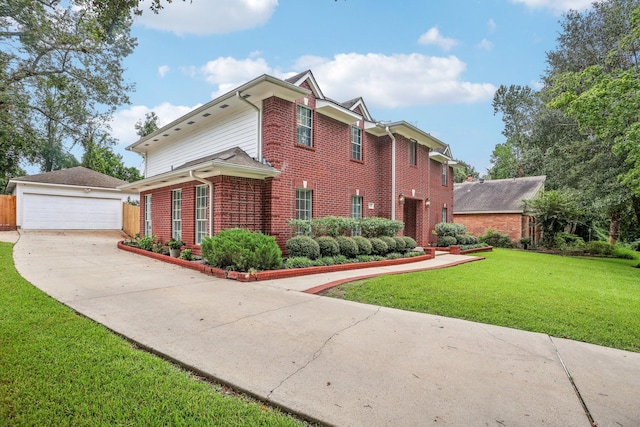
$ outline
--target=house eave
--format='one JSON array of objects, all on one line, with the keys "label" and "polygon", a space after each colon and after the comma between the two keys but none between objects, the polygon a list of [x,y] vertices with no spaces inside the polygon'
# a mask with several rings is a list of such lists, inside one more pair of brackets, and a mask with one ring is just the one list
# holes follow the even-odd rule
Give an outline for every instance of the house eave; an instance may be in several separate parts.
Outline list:
[{"label": "house eave", "polygon": [[12,193],[17,186],[19,184],[27,186],[50,187],[63,188],[76,189],[80,188],[90,190],[113,192],[122,192],[121,187],[101,187],[81,185],[65,184],[48,183],[33,181],[19,180],[15,180],[11,179],[7,186],[7,192]]},{"label": "house eave", "polygon": [[330,101],[317,99],[316,102],[316,111],[319,113],[344,123],[351,124],[359,120],[362,120],[362,116],[346,108],[337,105]]},{"label": "house eave", "polygon": [[454,211],[454,215],[469,215],[490,214],[524,214],[524,210],[490,210],[492,211],[484,210],[480,210],[476,211]]},{"label": "house eave", "polygon": [[231,165],[224,161],[216,160],[206,162],[187,168],[178,169],[160,174],[118,187],[120,189],[140,192],[191,181],[195,180],[190,174],[190,172],[196,173],[198,177],[205,178],[221,175],[259,179],[264,179],[277,176],[281,173],[277,170],[259,169],[254,167],[239,165]]},{"label": "house eave", "polygon": [[179,131],[188,130],[190,126],[199,124],[213,119],[230,105],[238,103],[238,107],[246,107],[245,103],[238,98],[238,94],[249,99],[261,101],[272,96],[276,96],[291,102],[310,94],[309,90],[292,84],[268,75],[263,75],[205,104],[191,111],[154,132],[143,137],[125,148],[126,150],[136,152],[141,154],[146,152],[154,146],[174,137]]},{"label": "house eave", "polygon": [[431,149],[443,149],[447,147],[447,144],[434,137],[430,134],[416,127],[405,121],[387,123],[383,122],[367,122],[365,125],[365,131],[375,136],[380,137],[387,134],[386,129],[387,127],[393,133],[401,135],[409,139],[415,140],[418,144],[429,147]]}]

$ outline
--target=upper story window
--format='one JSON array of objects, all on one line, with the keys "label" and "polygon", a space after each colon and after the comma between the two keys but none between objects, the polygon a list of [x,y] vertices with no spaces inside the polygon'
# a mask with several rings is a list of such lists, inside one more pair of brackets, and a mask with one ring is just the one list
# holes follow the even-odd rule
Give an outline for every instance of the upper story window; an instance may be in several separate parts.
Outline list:
[{"label": "upper story window", "polygon": [[362,160],[362,129],[355,127],[351,127],[351,143],[352,159],[360,161]]},{"label": "upper story window", "polygon": [[303,145],[311,147],[312,146],[312,110],[308,108],[298,104],[297,109],[297,143]]},{"label": "upper story window", "polygon": [[447,181],[448,165],[447,163],[442,163],[442,185],[447,185]]},{"label": "upper story window", "polygon": [[417,165],[417,141],[413,140],[410,140],[409,145],[410,152],[409,153],[409,163],[414,166]]}]

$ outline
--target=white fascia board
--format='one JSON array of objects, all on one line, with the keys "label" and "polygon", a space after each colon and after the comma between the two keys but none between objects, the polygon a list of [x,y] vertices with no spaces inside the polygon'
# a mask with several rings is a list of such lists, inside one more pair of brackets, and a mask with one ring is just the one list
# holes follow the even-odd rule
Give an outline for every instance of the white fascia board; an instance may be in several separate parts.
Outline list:
[{"label": "white fascia board", "polygon": [[199,177],[206,178],[223,174],[231,176],[261,179],[277,176],[281,173],[274,169],[273,171],[257,169],[249,166],[235,165],[231,165],[223,161],[216,160],[203,163],[187,168],[170,171],[131,183],[117,187],[124,190],[140,191],[149,190],[166,186],[173,185],[194,180],[194,178],[190,176],[190,172],[196,173]]},{"label": "white fascia board", "polygon": [[316,98],[321,99],[326,99],[315,79],[315,78],[310,70],[294,83],[294,86],[300,86],[304,81],[309,80],[312,88],[312,92],[316,95]]},{"label": "white fascia board", "polygon": [[125,150],[141,153],[147,152],[154,143],[158,143],[178,132],[177,128],[181,129],[191,122],[199,121],[201,122],[203,118],[215,116],[215,113],[222,111],[219,107],[226,103],[237,102],[243,102],[236,97],[238,93],[245,96],[248,95],[254,99],[258,99],[262,100],[271,96],[275,96],[289,101],[293,101],[309,94],[308,90],[268,75],[263,75],[207,103],[191,111],[152,133],[127,146]]},{"label": "white fascia board", "polygon": [[317,99],[316,102],[316,111],[319,113],[337,120],[344,123],[351,124],[359,120],[364,119],[360,115],[348,109],[338,105],[330,101]]},{"label": "white fascia board", "polygon": [[68,188],[69,189],[84,189],[97,190],[111,192],[122,192],[121,187],[110,188],[106,187],[100,187],[77,185],[63,184],[47,183],[31,181],[12,180],[15,184],[20,185],[26,186],[45,187]]},{"label": "white fascia board", "polygon": [[433,149],[447,147],[446,144],[438,139],[405,121],[389,122],[391,123],[379,122],[376,123],[370,122],[365,123],[365,129],[367,132],[376,136],[385,136],[387,126],[391,132],[401,135],[409,139],[412,139],[418,142],[418,144],[426,146]]}]

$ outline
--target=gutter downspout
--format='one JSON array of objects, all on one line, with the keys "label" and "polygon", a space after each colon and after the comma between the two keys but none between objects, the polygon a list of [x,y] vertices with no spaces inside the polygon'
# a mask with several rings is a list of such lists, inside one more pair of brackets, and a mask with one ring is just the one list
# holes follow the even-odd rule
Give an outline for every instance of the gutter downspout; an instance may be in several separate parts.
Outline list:
[{"label": "gutter downspout", "polygon": [[213,183],[202,178],[196,175],[192,169],[189,172],[190,177],[202,183],[207,185],[209,188],[209,236],[213,236]]},{"label": "gutter downspout", "polygon": [[385,130],[391,139],[392,141],[392,168],[391,175],[392,173],[391,186],[391,219],[394,220],[396,219],[396,157],[396,139],[391,132],[388,126],[385,126]]},{"label": "gutter downspout", "polygon": [[262,116],[260,108],[245,98],[241,95],[240,91],[236,91],[236,96],[242,101],[249,105],[257,111],[258,115],[258,139],[257,156],[257,160],[262,163],[263,158],[262,155]]}]

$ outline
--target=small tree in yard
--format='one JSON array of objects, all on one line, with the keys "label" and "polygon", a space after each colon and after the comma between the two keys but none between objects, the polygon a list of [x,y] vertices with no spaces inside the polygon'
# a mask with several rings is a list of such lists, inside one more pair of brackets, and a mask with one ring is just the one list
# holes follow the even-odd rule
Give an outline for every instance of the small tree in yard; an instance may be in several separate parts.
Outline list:
[{"label": "small tree in yard", "polygon": [[540,225],[543,230],[542,244],[546,247],[552,248],[557,234],[564,231],[566,227],[576,223],[580,215],[580,211],[571,196],[557,191],[549,191],[525,203],[527,212],[536,218],[536,225]]}]

